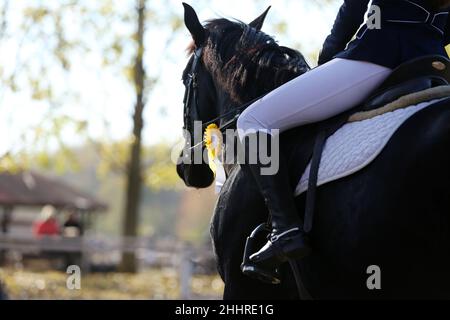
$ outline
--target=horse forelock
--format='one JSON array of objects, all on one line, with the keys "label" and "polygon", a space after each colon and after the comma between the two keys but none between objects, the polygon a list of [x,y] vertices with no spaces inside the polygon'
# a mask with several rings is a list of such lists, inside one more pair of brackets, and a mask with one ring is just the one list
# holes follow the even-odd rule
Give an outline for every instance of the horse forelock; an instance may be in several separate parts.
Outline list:
[{"label": "horse forelock", "polygon": [[216,80],[222,89],[227,92],[235,103],[242,104],[274,89],[284,83],[307,71],[309,68],[302,54],[298,51],[281,46],[270,36],[240,21],[232,21],[222,18],[208,21],[205,27],[208,31],[208,36],[203,55],[203,63]]}]

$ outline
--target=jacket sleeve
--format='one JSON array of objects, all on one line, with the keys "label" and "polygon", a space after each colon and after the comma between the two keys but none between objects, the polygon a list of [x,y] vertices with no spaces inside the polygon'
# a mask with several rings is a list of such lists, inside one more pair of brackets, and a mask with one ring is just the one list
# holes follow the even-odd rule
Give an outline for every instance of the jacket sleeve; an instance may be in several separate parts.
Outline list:
[{"label": "jacket sleeve", "polygon": [[363,23],[365,14],[368,8],[369,0],[345,0],[339,11],[330,34],[325,41],[319,57],[319,65],[327,62],[333,58],[333,56],[345,49],[347,44],[355,34],[362,23]]}]

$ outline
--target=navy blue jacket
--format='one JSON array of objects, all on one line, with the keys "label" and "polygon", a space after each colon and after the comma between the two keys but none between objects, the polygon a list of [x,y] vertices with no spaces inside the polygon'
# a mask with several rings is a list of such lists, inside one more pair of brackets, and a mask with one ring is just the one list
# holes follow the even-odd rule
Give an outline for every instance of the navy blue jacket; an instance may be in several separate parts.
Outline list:
[{"label": "navy blue jacket", "polygon": [[[446,44],[450,43],[450,23],[447,18],[450,8],[437,11],[432,9],[427,0],[373,0],[372,4],[381,7],[381,29],[370,29],[364,22],[370,0],[344,0],[330,34],[326,39],[319,57],[319,64],[323,64],[334,57],[371,62],[393,69],[404,62],[423,55],[436,54],[447,56],[444,48]],[[356,33],[356,38],[349,42]]]}]

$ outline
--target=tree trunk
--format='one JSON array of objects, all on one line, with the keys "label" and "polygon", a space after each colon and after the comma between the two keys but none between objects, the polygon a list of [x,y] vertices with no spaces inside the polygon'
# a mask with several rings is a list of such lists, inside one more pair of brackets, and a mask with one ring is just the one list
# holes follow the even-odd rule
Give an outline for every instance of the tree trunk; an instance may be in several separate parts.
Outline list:
[{"label": "tree trunk", "polygon": [[[145,0],[137,0],[138,24],[136,37],[137,45],[137,51],[134,70],[134,82],[136,93],[136,103],[133,118],[133,137],[127,169],[127,179],[126,200],[123,225],[123,235],[125,238],[137,236],[137,231],[142,180],[141,159],[141,152],[143,121],[143,112],[145,105],[144,89],[145,75],[145,71],[143,65],[144,41],[145,7]],[[124,253],[122,254],[121,271],[133,273],[137,271],[137,265],[134,253]]]}]

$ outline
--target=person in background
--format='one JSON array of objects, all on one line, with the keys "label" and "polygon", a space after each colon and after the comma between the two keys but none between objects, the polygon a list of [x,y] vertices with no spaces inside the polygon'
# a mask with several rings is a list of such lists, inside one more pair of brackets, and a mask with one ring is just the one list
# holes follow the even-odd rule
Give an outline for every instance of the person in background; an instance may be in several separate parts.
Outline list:
[{"label": "person in background", "polygon": [[56,211],[53,206],[48,205],[43,207],[41,211],[40,216],[37,221],[34,222],[33,227],[33,235],[36,237],[49,236],[53,236],[60,235],[60,227],[58,222],[55,216]]},{"label": "person in background", "polygon": [[63,225],[63,235],[66,237],[78,237],[82,235],[83,233],[83,227],[80,221],[79,216],[76,211],[71,211],[73,212],[70,212],[66,220]]}]

